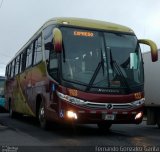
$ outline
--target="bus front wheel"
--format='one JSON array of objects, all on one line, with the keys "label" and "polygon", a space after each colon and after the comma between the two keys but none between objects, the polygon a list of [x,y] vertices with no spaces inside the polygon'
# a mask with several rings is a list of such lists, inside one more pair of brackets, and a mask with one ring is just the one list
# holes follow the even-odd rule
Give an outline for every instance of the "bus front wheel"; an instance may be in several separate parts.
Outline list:
[{"label": "bus front wheel", "polygon": [[[158,115],[157,117],[157,124],[160,130],[160,117]],[[160,116],[160,113],[159,114]]]},{"label": "bus front wheel", "polygon": [[46,129],[48,129],[48,121],[46,120],[45,111],[45,107],[43,102],[40,103],[40,104],[38,116],[39,121],[41,128]]}]

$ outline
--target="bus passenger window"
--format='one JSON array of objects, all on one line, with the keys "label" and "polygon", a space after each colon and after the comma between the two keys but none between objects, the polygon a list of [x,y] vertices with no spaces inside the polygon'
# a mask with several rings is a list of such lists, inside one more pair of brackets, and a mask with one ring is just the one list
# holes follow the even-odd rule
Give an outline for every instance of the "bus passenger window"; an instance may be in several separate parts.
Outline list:
[{"label": "bus passenger window", "polygon": [[21,59],[22,57],[22,63],[21,72],[23,72],[25,70],[26,66],[26,52],[25,50],[22,54]]},{"label": "bus passenger window", "polygon": [[45,56],[45,60],[49,60],[49,54],[51,50],[52,52],[54,47],[53,46],[53,37],[52,32],[55,26],[56,25],[52,25],[48,26],[47,28],[45,28],[43,32],[44,36],[44,42]]},{"label": "bus passenger window", "polygon": [[34,55],[34,65],[38,63],[42,60],[42,43],[41,36],[35,41],[35,45],[34,52],[35,50]]},{"label": "bus passenger window", "polygon": [[10,69],[11,64],[11,62],[8,66],[7,77],[10,78],[10,73],[11,67]]},{"label": "bus passenger window", "polygon": [[5,76],[8,77],[8,66],[6,66]]},{"label": "bus passenger window", "polygon": [[11,77],[15,76],[14,75],[15,69],[15,61],[16,60],[12,61],[11,68]]},{"label": "bus passenger window", "polygon": [[27,56],[26,63],[26,67],[30,67],[32,64],[32,60],[33,48],[33,44],[31,44],[27,49]]},{"label": "bus passenger window", "polygon": [[19,73],[21,73],[22,69],[22,58],[23,54],[21,52],[19,62]]},{"label": "bus passenger window", "polygon": [[15,61],[16,61],[15,66],[15,75],[17,75],[19,71],[19,62],[20,56],[18,56]]}]

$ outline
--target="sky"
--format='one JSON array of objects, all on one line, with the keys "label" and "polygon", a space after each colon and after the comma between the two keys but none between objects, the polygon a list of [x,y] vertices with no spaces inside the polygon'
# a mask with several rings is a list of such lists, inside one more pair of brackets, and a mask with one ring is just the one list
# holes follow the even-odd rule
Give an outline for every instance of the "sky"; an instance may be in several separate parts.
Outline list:
[{"label": "sky", "polygon": [[0,75],[5,75],[5,67],[7,63],[12,59],[15,54],[44,23],[50,19],[56,17],[75,17],[95,19],[110,22],[119,24],[127,26],[133,29],[139,39],[144,38],[150,39],[156,42],[159,49],[160,47],[160,0],[0,0]]}]

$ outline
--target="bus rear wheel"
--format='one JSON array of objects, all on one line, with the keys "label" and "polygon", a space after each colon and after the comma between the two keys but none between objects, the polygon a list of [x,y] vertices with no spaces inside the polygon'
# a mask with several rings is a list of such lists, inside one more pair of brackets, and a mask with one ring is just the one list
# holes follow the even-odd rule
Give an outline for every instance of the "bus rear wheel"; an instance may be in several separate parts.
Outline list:
[{"label": "bus rear wheel", "polygon": [[106,123],[99,123],[97,124],[98,128],[102,131],[107,131],[111,128],[112,124],[108,122],[104,122]]},{"label": "bus rear wheel", "polygon": [[13,111],[11,101],[9,101],[8,106],[9,111],[9,115],[11,118],[15,118],[16,117],[16,113]]},{"label": "bus rear wheel", "polygon": [[9,109],[9,115],[12,119],[13,118],[15,117],[15,113],[13,111],[11,107]]},{"label": "bus rear wheel", "polygon": [[14,112],[11,105],[10,104],[9,111],[9,116],[12,118],[18,118],[16,117],[20,116],[20,114],[16,112]]},{"label": "bus rear wheel", "polygon": [[160,130],[160,117],[157,117],[157,124]]},{"label": "bus rear wheel", "polygon": [[38,118],[40,125],[42,129],[48,129],[48,121],[46,119],[45,111],[45,107],[43,102],[41,102],[40,105],[39,109]]}]

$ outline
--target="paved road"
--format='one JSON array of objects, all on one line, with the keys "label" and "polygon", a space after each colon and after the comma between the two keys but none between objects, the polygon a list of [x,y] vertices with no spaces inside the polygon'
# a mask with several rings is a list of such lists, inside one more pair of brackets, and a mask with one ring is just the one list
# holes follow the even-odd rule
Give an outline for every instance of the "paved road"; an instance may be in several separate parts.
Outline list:
[{"label": "paved road", "polygon": [[[33,118],[27,117],[22,117],[14,119],[10,118],[8,114],[4,113],[0,113],[0,146],[3,146],[3,150],[5,145],[12,146],[59,146],[64,149],[66,148],[61,146],[70,146],[74,148],[81,146],[91,146],[91,150],[94,146],[95,151],[101,151],[105,149],[96,148],[99,146],[141,146],[145,147],[154,146],[160,146],[160,129],[156,126],[149,126],[145,125],[145,121],[139,125],[113,125],[109,132],[102,132],[98,129],[96,125],[77,125],[75,129],[67,126],[57,125],[56,127],[52,127],[51,130],[47,131],[41,129],[38,124]],[[54,147],[49,147],[52,148]]]}]

